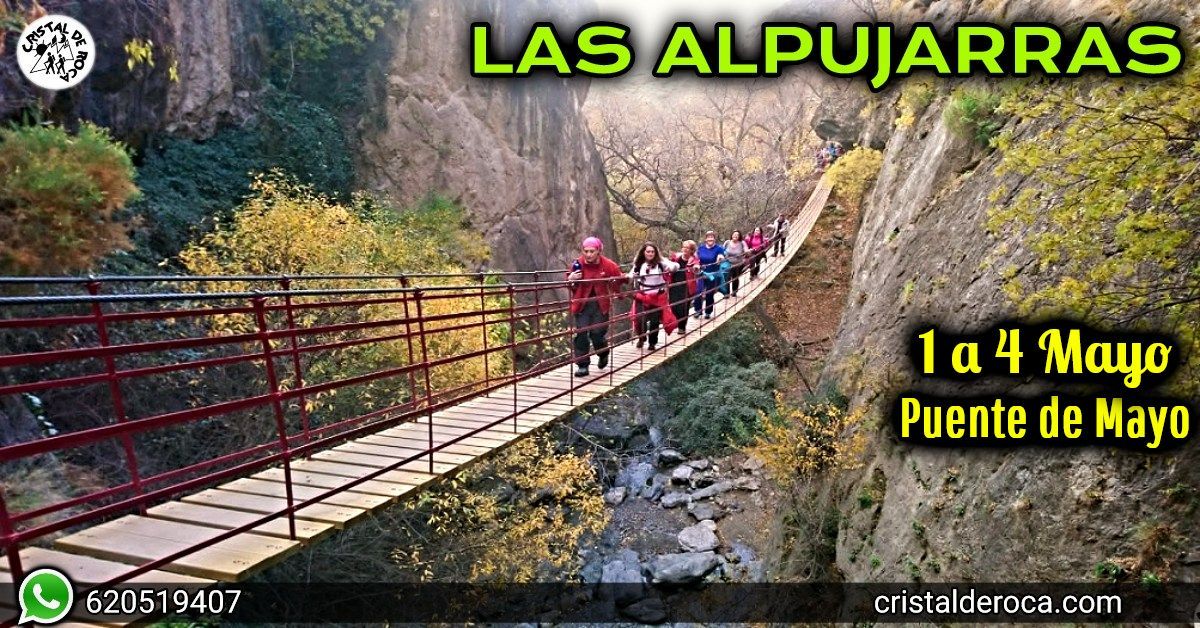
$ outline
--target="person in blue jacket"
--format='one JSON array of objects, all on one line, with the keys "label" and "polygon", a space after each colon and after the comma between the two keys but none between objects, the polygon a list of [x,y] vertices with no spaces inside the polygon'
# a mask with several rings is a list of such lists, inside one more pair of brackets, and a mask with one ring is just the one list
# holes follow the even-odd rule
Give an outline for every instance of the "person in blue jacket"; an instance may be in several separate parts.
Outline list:
[{"label": "person in blue jacket", "polygon": [[708,231],[703,242],[696,251],[700,266],[701,273],[698,282],[700,286],[693,304],[694,311],[693,318],[699,318],[701,312],[702,304],[705,318],[711,318],[715,305],[715,294],[719,284],[719,280],[711,282],[705,278],[705,273],[712,275],[720,273],[720,265],[725,259],[725,249],[717,243],[717,237],[715,231]]}]

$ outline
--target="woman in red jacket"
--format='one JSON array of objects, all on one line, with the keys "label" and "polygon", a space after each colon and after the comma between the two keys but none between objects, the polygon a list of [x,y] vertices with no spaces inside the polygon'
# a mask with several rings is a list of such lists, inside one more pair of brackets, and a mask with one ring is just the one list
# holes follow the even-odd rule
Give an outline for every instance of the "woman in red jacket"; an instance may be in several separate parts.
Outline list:
[{"label": "woman in red jacket", "polygon": [[699,261],[696,255],[697,243],[693,240],[684,240],[680,251],[673,253],[669,258],[679,266],[672,274],[670,286],[668,292],[671,308],[678,322],[679,335],[686,333],[686,329],[690,304],[697,291],[697,278],[699,270]]},{"label": "woman in red jacket", "polygon": [[567,275],[571,292],[570,310],[574,320],[574,327],[578,330],[574,336],[574,351],[577,367],[576,376],[587,376],[590,363],[589,352],[596,350],[598,358],[598,368],[603,369],[607,366],[609,354],[606,340],[612,297],[619,294],[624,277],[619,265],[602,255],[603,242],[595,237],[588,237],[582,242],[582,255],[574,261]]}]

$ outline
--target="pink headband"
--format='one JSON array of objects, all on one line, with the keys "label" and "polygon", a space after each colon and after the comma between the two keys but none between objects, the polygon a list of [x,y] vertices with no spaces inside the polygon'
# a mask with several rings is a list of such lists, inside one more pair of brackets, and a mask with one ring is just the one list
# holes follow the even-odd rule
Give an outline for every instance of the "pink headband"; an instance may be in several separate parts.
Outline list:
[{"label": "pink headband", "polygon": [[592,236],[585,239],[582,244],[582,248],[594,248],[598,250],[598,251],[602,251],[603,247],[603,242],[597,237]]}]

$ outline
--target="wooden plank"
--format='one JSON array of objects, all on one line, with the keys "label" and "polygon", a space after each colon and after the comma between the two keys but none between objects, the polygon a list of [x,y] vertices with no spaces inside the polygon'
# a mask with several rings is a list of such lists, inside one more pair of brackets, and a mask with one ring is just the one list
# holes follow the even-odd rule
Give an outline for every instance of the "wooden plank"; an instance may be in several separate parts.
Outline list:
[{"label": "wooden plank", "polygon": [[[460,442],[485,446],[490,450],[504,445],[520,435],[512,433],[511,426],[507,428],[500,426],[469,436]],[[406,428],[398,428],[381,434],[381,436],[398,440],[427,442],[427,434],[420,429]],[[445,427],[442,434],[437,436],[437,440],[446,441],[469,434],[473,429],[467,426],[459,426],[457,427]]]},{"label": "wooden plank", "polygon": [[[324,452],[330,455],[323,460],[344,460],[368,467],[385,468],[394,465],[401,457],[378,454],[370,454],[359,451],[341,451],[337,449]],[[441,456],[435,455],[433,459],[433,472],[439,474],[448,473],[462,465],[462,461],[447,461],[439,460]],[[402,468],[411,468],[415,471],[429,471],[430,463],[427,455],[424,459],[411,462],[406,462]],[[475,459],[466,459],[467,462]],[[451,455],[455,457],[464,457]]]},{"label": "wooden plank", "polygon": [[389,456],[399,459],[410,459],[417,460],[423,457],[428,450],[424,447],[411,446],[407,447],[398,446],[392,447],[364,443],[360,440],[354,440],[335,447],[332,451],[341,451]]},{"label": "wooden plank", "polygon": [[[477,416],[487,416],[495,419],[504,418],[512,421],[513,408],[510,400],[506,403],[479,403],[468,406],[458,406],[444,410],[434,415],[434,423],[438,425],[438,419],[442,417],[459,418],[466,416],[471,419]],[[525,422],[532,424],[539,424],[556,419],[560,415],[552,410],[537,408],[531,409],[527,407],[522,408],[519,404],[518,408],[519,412],[517,417],[518,423]],[[422,419],[418,424],[428,425],[427,419]]]},{"label": "wooden plank", "polygon": [[498,436],[504,433],[514,433],[518,436],[537,429],[543,425],[554,422],[558,417],[540,417],[536,420],[517,420],[515,432],[512,428],[512,419],[505,419],[496,424],[496,419],[479,414],[462,414],[442,418],[446,427],[454,427],[459,430],[468,430],[461,433],[467,433],[477,430],[483,430],[478,433],[491,433]]},{"label": "wooden plank", "polygon": [[[609,377],[606,373],[595,377],[591,375],[584,377],[574,378],[559,376],[543,376],[523,381],[521,385],[522,390],[534,388],[550,391],[567,392],[575,385],[576,392],[601,387],[609,387]],[[614,373],[612,378],[617,379],[618,375]]]},{"label": "wooden plank", "polygon": [[[549,409],[560,409],[552,407],[556,405],[562,406],[562,411],[571,411],[575,409],[566,399],[568,390],[556,391],[550,391],[523,386],[517,391],[517,409],[523,409],[536,404]],[[506,405],[511,412],[513,401],[513,394],[510,390],[507,394],[492,394],[485,397],[477,398],[481,402],[485,400],[491,405],[502,407]]]},{"label": "wooden plank", "polygon": [[[177,521],[227,530],[243,526],[261,517],[261,514],[208,506],[186,502],[172,501],[147,509],[147,516],[172,521]],[[295,520],[296,539],[306,544],[320,540],[336,528],[330,524],[300,519]],[[254,533],[281,538],[290,538],[289,521],[285,518],[277,518],[252,529]]]},{"label": "wooden plank", "polygon": [[464,417],[455,419],[457,426],[455,429],[463,430],[463,433],[468,433],[481,427],[491,425],[490,430],[501,432],[507,432],[510,436],[517,437],[533,429],[536,429],[552,422],[548,421],[530,424],[531,423],[518,424],[519,433],[513,433],[511,420],[498,424],[492,425],[495,419],[490,417],[482,417],[468,418]]},{"label": "wooden plank", "polygon": [[[314,459],[369,467],[382,468],[389,467],[399,459],[391,458],[384,458],[377,456],[333,450],[327,450],[313,455]],[[423,460],[410,462],[396,468],[400,470],[423,471],[428,472],[429,468],[428,457]],[[458,465],[438,461],[436,457],[433,471],[437,476],[457,469]]]},{"label": "wooden plank", "polygon": [[[458,440],[456,444],[464,446],[489,450],[508,442],[512,437],[510,432],[493,429]],[[428,445],[428,433],[418,434],[411,429],[375,434],[374,439],[397,441],[410,444]],[[435,435],[434,444],[439,445],[444,444],[464,436],[466,432],[455,435]]]},{"label": "wooden plank", "polygon": [[[495,434],[484,436],[484,440],[501,440],[500,444],[508,440],[499,438],[501,432],[512,432],[513,421],[509,413],[502,413],[498,411],[485,411],[483,412],[456,412],[435,418],[434,429],[435,441],[438,436],[449,436],[448,440],[467,434],[471,429],[464,430],[465,425],[461,421],[472,421],[472,426],[481,420],[491,423],[496,430]],[[429,423],[409,424],[398,430],[406,434],[422,434],[428,441]],[[553,420],[551,417],[539,417],[516,421],[519,428],[532,429]]]},{"label": "wooden plank", "polygon": [[[77,554],[68,553],[39,547],[28,547],[20,550],[20,556],[23,568],[26,573],[42,567],[52,567],[61,571],[69,577],[73,582],[95,584],[107,582],[131,570],[130,565]],[[215,580],[157,570],[153,570],[127,580],[132,584],[143,583],[172,584],[201,587],[211,585]],[[0,582],[11,583],[8,561],[3,559],[0,563]]]},{"label": "wooden plank", "polygon": [[[129,515],[89,528],[90,532],[97,534],[116,532],[190,544],[194,544],[210,540],[226,532],[219,529],[175,521],[170,521],[137,515]],[[246,532],[219,542],[217,546],[227,551],[272,556],[295,547],[293,541]]]},{"label": "wooden plank", "polygon": [[557,381],[581,383],[585,382],[590,383],[603,383],[607,384],[611,378],[614,382],[628,381],[637,376],[625,370],[610,371],[608,368],[602,371],[591,371],[588,376],[580,377],[575,377],[572,372],[553,372],[539,376],[537,380],[553,380]]},{"label": "wooden plank", "polygon": [[[297,471],[292,469],[292,486],[311,486],[317,488],[329,489],[344,486],[355,479],[322,473],[312,473],[305,471]],[[381,482],[377,480],[368,480],[359,484],[354,485],[354,492],[396,498],[411,492],[415,487],[405,484],[398,484],[390,482]],[[283,469],[270,469],[250,476],[257,480],[266,480],[270,482],[283,482]]]},{"label": "wooden plank", "polygon": [[[455,407],[453,411],[459,414],[486,414],[490,415],[494,413],[500,416],[509,416],[512,412],[511,400],[508,404],[498,404],[491,400],[484,402],[472,402]],[[522,415],[534,419],[554,420],[563,416],[562,412],[541,407],[533,408],[527,406],[522,410]]]},{"label": "wooden plank", "polygon": [[[266,514],[277,512],[286,508],[286,499],[214,489],[210,489],[199,493],[182,497],[181,501],[223,508]],[[330,504],[319,503],[302,508],[296,512],[296,518],[332,524],[339,529],[351,522],[367,514],[366,510]]]},{"label": "wooden plank", "polygon": [[[365,444],[406,449],[417,446],[423,446],[428,442],[412,439],[381,435],[373,435],[358,440],[357,442]],[[467,444],[461,441],[446,446],[438,451],[471,456],[477,456],[485,454],[495,447]],[[443,445],[449,438],[435,439],[435,446]]]},{"label": "wooden plank", "polygon": [[[297,470],[355,478],[364,477],[378,470],[378,468],[320,460],[310,460],[293,461],[292,466],[293,471]],[[416,486],[420,486],[437,479],[436,475],[430,474],[423,470],[392,470],[376,476],[372,481],[378,481]]]},{"label": "wooden plank", "polygon": [[[351,442],[337,447],[330,451],[376,456],[391,459],[387,466],[397,461],[408,459],[415,455],[420,455],[421,457],[413,461],[428,460],[426,450],[383,446]],[[434,453],[434,461],[448,462],[461,465],[472,461],[476,456],[439,452]]]},{"label": "wooden plank", "polygon": [[[265,537],[273,549],[284,548],[274,555],[258,552],[227,550],[225,546],[238,547],[236,537],[212,546],[194,551],[163,567],[164,570],[205,578],[234,582],[242,580],[255,570],[262,569],[277,562],[301,546],[298,542]],[[190,547],[195,541],[180,541],[128,533],[113,529],[99,530],[97,526],[56,540],[55,545],[60,549],[110,560],[139,564],[159,559]]]},{"label": "wooden plank", "polygon": [[[286,497],[286,483],[252,478],[242,478],[220,486],[220,490],[224,490],[276,497]],[[372,510],[394,501],[393,497],[361,493],[350,489],[325,498],[323,502],[368,510]],[[315,498],[328,491],[328,489],[292,484],[293,500],[300,501]]]},{"label": "wooden plank", "polygon": [[[517,400],[516,409],[517,413],[531,416],[535,413],[541,415],[555,418],[576,411],[577,407],[570,404],[569,399],[571,393],[565,393],[562,398],[550,399],[554,394],[543,397],[529,395],[522,391]],[[469,412],[488,412],[497,413],[501,416],[509,416],[515,411],[511,396],[507,398],[482,398],[470,407]],[[583,396],[577,392],[575,396],[576,402]],[[468,411],[464,408],[459,411]]]}]

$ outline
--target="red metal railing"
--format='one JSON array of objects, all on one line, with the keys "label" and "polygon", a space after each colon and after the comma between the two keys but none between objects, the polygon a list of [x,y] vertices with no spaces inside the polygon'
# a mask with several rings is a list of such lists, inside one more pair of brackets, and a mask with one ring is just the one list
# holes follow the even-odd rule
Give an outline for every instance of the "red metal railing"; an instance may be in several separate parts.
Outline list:
[{"label": "red metal railing", "polygon": [[[0,540],[16,584],[23,573],[18,548],[52,533],[145,508],[170,498],[275,465],[282,465],[287,507],[173,554],[132,568],[113,582],[124,581],[280,517],[288,518],[290,537],[295,538],[295,511],[413,462],[426,462],[432,474],[437,452],[510,420],[517,430],[519,383],[577,360],[569,342],[575,334],[617,323],[611,346],[633,338],[630,312],[584,329],[569,325],[566,271],[534,271],[501,274],[183,277],[0,278],[0,284],[45,292],[83,287],[87,293],[0,297],[0,339],[15,350],[0,356],[0,395],[42,395],[41,408],[60,425],[59,415],[106,407],[111,414],[38,439],[0,447],[0,466],[7,474],[40,455],[105,459],[118,447],[122,474],[110,470],[106,487],[13,511],[0,485]],[[296,500],[292,492],[291,461],[345,441],[417,419],[429,422],[426,449],[307,500]],[[440,443],[435,442],[434,412],[511,386],[514,412]],[[204,451],[169,468],[148,468],[138,452],[150,443],[214,433],[244,429],[247,436]],[[574,406],[574,390],[596,378],[578,383],[571,368],[570,387],[532,406],[536,408],[565,397]],[[711,321],[705,318],[684,334],[664,339],[663,346],[683,341]],[[610,384],[615,371],[643,361],[641,356],[609,368]],[[137,286],[146,292],[105,293],[105,289]],[[209,391],[202,383],[227,378],[224,387]],[[222,285],[262,289],[206,291]],[[154,398],[131,403],[131,393]],[[353,364],[367,364],[364,372],[354,372]],[[138,415],[151,406],[156,414]]]}]

